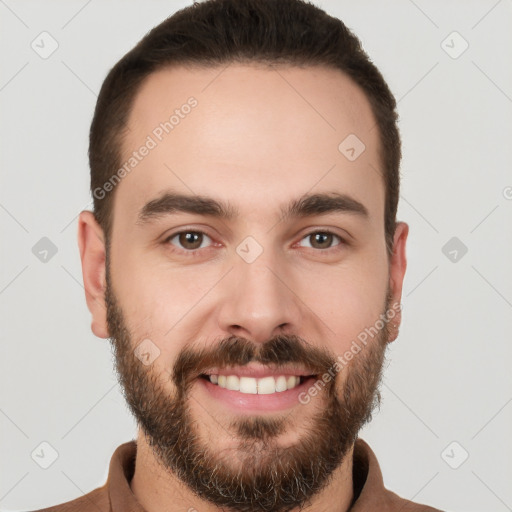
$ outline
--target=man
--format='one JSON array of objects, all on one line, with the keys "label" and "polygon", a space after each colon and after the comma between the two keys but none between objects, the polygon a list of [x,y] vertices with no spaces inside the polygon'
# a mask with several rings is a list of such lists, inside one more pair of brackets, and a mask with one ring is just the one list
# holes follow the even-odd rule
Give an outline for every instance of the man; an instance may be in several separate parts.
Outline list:
[{"label": "man", "polygon": [[95,335],[112,340],[120,382],[139,427],[138,439],[121,445],[112,456],[107,484],[80,498],[47,510],[68,511],[301,511],[434,511],[429,507],[412,503],[385,489],[376,456],[358,435],[380,399],[378,390],[386,347],[398,335],[408,225],[395,221],[399,190],[400,141],[396,123],[395,101],[382,77],[343,23],[301,0],[210,0],[182,9],[154,29],[111,70],[101,89],[90,133],[91,188],[95,212],[82,211],[79,221],[79,243],[86,297]]}]

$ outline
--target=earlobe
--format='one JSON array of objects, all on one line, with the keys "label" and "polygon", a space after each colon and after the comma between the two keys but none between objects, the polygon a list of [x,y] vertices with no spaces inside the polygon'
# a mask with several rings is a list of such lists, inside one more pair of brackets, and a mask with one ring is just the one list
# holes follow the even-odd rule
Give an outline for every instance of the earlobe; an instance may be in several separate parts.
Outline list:
[{"label": "earlobe", "polygon": [[401,302],[403,282],[405,275],[407,263],[406,258],[406,245],[409,229],[408,225],[403,222],[398,222],[395,231],[393,245],[393,253],[390,262],[390,280],[389,284],[391,296],[391,300],[390,307],[396,312],[393,318],[389,323],[389,342],[393,341],[397,338],[401,321],[401,311],[400,307]]},{"label": "earlobe", "polygon": [[104,235],[102,229],[96,220],[93,213],[89,211],[82,211],[79,216],[78,231],[78,242],[82,267],[82,272],[87,304],[89,310],[92,316],[91,328],[94,334],[101,338],[109,338],[107,322],[105,298],[106,282],[106,255]]}]

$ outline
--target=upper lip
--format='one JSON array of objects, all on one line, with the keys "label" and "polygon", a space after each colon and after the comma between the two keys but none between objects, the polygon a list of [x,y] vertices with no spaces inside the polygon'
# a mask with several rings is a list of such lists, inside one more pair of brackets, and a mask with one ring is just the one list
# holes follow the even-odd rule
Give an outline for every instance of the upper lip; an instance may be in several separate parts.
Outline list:
[{"label": "upper lip", "polygon": [[288,366],[281,367],[269,366],[258,364],[250,364],[243,366],[212,368],[202,374],[205,375],[232,375],[256,378],[261,378],[269,376],[277,377],[282,375],[285,376],[309,376],[314,375],[313,372],[298,367]]}]

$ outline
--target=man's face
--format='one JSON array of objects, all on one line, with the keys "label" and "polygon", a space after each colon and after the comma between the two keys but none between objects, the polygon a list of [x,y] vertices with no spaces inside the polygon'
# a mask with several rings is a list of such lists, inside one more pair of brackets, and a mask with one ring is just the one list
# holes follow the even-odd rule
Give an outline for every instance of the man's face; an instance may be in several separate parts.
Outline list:
[{"label": "man's face", "polygon": [[[365,95],[340,72],[321,68],[268,68],[232,64],[226,68],[175,68],[151,74],[138,93],[129,120],[123,162],[151,138],[156,143],[122,180],[115,192],[107,294],[108,330],[116,345],[118,370],[131,408],[163,465],[213,502],[222,506],[255,490],[237,510],[289,510],[319,490],[349,451],[359,428],[368,418],[374,398],[389,332],[377,322],[400,293],[402,283],[391,282],[384,230],[384,188],[380,170],[378,130]],[[314,393],[308,391],[351,347],[362,331],[378,324],[381,328],[349,363],[333,369],[334,379]],[[179,121],[167,133],[160,128],[178,108]],[[208,201],[222,203],[231,215],[222,217]],[[263,494],[268,485],[280,484],[284,494]],[[191,108],[181,108],[191,96],[197,103]],[[213,480],[217,491],[203,494]],[[300,474],[303,488],[292,489]],[[190,200],[176,201],[176,195],[189,196]]]}]

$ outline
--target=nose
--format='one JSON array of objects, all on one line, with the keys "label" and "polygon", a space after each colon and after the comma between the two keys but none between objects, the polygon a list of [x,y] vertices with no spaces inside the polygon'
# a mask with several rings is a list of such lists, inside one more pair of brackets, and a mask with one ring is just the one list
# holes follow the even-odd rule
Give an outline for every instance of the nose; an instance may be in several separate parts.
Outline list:
[{"label": "nose", "polygon": [[276,259],[261,255],[256,261],[249,263],[240,259],[235,262],[235,267],[224,284],[222,304],[219,313],[219,327],[226,333],[247,338],[256,343],[264,343],[277,334],[297,333],[299,329],[300,309],[300,300],[295,292],[292,280],[284,265],[278,265]]}]

